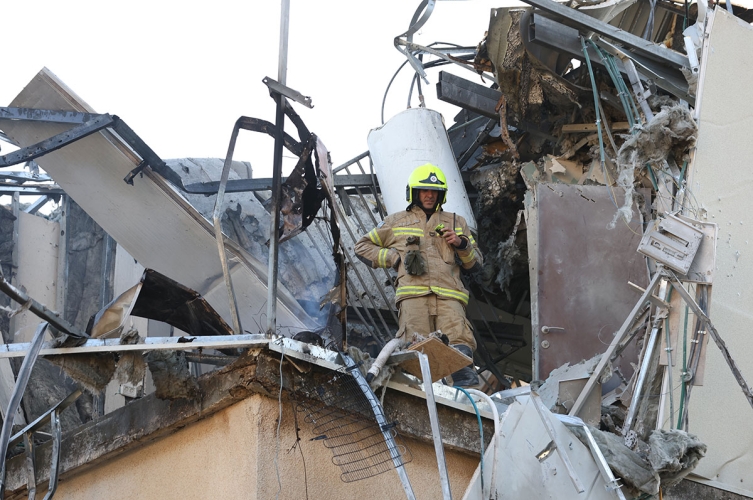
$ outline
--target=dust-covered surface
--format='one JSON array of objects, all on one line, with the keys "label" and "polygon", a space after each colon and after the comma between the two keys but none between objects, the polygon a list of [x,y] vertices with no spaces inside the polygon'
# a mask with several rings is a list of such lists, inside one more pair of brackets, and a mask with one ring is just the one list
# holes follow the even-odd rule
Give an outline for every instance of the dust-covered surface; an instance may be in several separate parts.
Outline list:
[{"label": "dust-covered surface", "polygon": [[[654,430],[649,439],[648,444],[641,442],[635,451],[625,445],[623,438],[614,434],[589,427],[593,436],[611,469],[617,477],[621,478],[627,492],[634,496],[638,496],[642,494],[657,495],[660,488],[670,487],[678,483],[693,470],[705,453],[707,447],[697,437],[679,430],[666,431],[662,430]],[[587,439],[583,428],[569,428],[587,446]]]},{"label": "dust-covered surface", "polygon": [[115,372],[116,366],[114,355],[111,353],[96,353],[92,354],[75,354],[52,356],[48,360],[61,368],[71,378],[92,394],[98,394],[104,390]]},{"label": "dust-covered surface", "polygon": [[[601,353],[588,360],[584,360],[571,366],[567,363],[552,371],[549,376],[540,387],[537,392],[546,406],[552,410],[556,404],[559,394],[559,382],[563,380],[568,380],[586,378],[590,377],[594,371],[601,358]],[[611,367],[608,363],[598,381],[603,382],[610,379],[612,375]]]},{"label": "dust-covered surface", "polygon": [[672,486],[678,483],[694,469],[707,450],[707,446],[699,440],[697,436],[675,429],[669,430],[654,430],[651,434],[649,440],[650,451],[648,458],[653,469],[658,472],[662,482],[662,486]]},{"label": "dust-covered surface", "polygon": [[663,489],[663,500],[743,500],[749,499],[750,495],[739,494],[735,492],[728,491],[691,480],[686,479],[679,482],[677,485]]},{"label": "dust-covered surface", "polygon": [[[143,352],[124,352],[120,353],[114,376],[121,384],[130,384],[137,387],[144,379],[146,371],[146,365]],[[120,339],[120,344],[137,344],[142,342],[137,329],[131,329],[122,333]]]},{"label": "dust-covered surface", "polygon": [[[523,9],[498,9],[492,20],[487,43],[489,55],[501,92],[505,95],[507,102],[507,119],[509,124],[521,128],[525,124],[534,124],[539,125],[543,122],[553,123],[559,115],[570,112],[577,105],[578,99],[577,88],[542,68],[538,60],[526,49],[521,35],[520,24],[526,13]],[[531,137],[521,151],[521,157],[541,154],[544,142]]]},{"label": "dust-covered surface", "polygon": [[[25,392],[22,399],[23,408],[26,415],[27,422],[33,421],[78,388],[78,384],[65,374],[61,367],[54,365],[45,358],[38,358],[33,369]],[[61,422],[63,430],[70,430],[92,419],[94,409],[92,405],[91,393],[85,392],[78,399],[75,404],[65,410],[61,414]]]},{"label": "dust-covered surface", "polygon": [[[659,477],[648,462],[646,457],[637,452],[632,450],[625,445],[622,437],[590,427],[589,428],[598,446],[615,475],[622,479],[622,483],[629,494],[639,496],[644,493],[651,495],[658,494],[660,485]],[[588,445],[585,432],[581,427],[569,428],[584,444]]]},{"label": "dust-covered surface", "polygon": [[196,379],[191,375],[184,351],[166,351],[156,350],[147,353],[146,360],[152,375],[155,387],[155,394],[157,398],[170,400],[179,399],[190,399],[198,394],[198,385]]}]

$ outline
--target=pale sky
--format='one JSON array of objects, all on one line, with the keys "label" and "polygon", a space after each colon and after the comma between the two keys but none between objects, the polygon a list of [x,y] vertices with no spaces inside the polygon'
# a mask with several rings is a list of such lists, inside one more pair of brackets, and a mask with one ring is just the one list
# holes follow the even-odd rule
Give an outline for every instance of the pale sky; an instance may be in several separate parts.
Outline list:
[{"label": "pale sky", "polygon": [[[191,157],[225,157],[234,120],[243,115],[274,121],[274,103],[261,80],[266,76],[277,79],[280,1],[216,1],[199,3],[133,0],[128,2],[23,0],[3,4],[3,38],[7,41],[1,59],[3,67],[0,83],[0,105],[7,106],[29,80],[45,65],[97,111],[120,115],[162,158]],[[393,37],[405,31],[420,0],[383,0],[375,3],[338,0],[291,0],[287,86],[313,98],[314,109],[294,105],[305,122],[329,147],[335,167],[366,150],[367,132],[380,124],[380,107],[386,85],[404,58],[393,46]],[[490,9],[509,4],[509,0],[439,1],[429,21],[413,40],[424,45],[437,41],[476,46],[487,30]],[[241,132],[234,159],[251,161],[255,177],[271,176],[272,138],[251,132]],[[406,108],[411,69],[407,66],[393,85],[387,100],[385,120]],[[449,127],[459,108],[437,101],[435,87],[438,71],[429,70],[430,86],[423,86],[428,106],[443,113]],[[480,83],[480,78],[467,70],[443,68]],[[0,143],[4,155],[10,150],[6,143]]]}]

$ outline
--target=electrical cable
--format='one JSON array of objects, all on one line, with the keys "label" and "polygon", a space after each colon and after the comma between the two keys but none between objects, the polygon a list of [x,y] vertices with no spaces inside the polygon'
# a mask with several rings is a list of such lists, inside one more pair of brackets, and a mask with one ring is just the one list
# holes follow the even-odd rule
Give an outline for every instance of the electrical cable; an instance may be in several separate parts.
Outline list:
[{"label": "electrical cable", "polygon": [[613,60],[610,55],[604,51],[593,42],[593,40],[588,40],[594,49],[599,55],[616,89],[631,130],[634,128],[635,122],[635,118],[632,114],[627,98],[620,84],[621,76],[619,72],[615,72],[616,67]]},{"label": "electrical cable", "polygon": [[685,13],[683,20],[683,31],[688,27],[689,9],[689,0],[684,0],[684,7]]},{"label": "electrical cable", "polygon": [[634,123],[630,130],[634,133],[633,127],[642,123],[638,106],[633,94],[630,90],[622,77],[621,73],[617,67],[615,59],[612,55],[602,51],[606,54],[607,60],[611,66],[613,72],[616,76],[618,87],[625,97],[633,116]]},{"label": "electrical cable", "polygon": [[[686,194],[690,196],[688,200],[691,206],[684,207],[696,218],[698,218],[699,208],[699,204],[692,190],[685,185],[684,188]],[[680,176],[680,181],[675,180],[673,176],[668,176],[671,182],[678,190],[683,188],[682,186],[688,161],[685,161]],[[677,196],[669,194],[669,197],[665,196],[660,196],[657,191],[657,197],[663,199],[668,198],[679,203]],[[662,180],[664,185],[669,192],[669,188],[666,183],[666,177],[663,177]]]},{"label": "electrical cable", "polygon": [[[388,84],[383,97],[381,108],[381,124],[384,125],[384,110],[387,96],[391,86],[398,74],[409,61],[405,60],[399,67],[393,75]],[[423,66],[425,69],[443,65],[450,64],[450,61],[442,60],[441,59],[436,61],[432,61]],[[433,42],[427,46],[432,47],[439,44],[449,45],[461,48],[463,46],[444,42]],[[461,59],[464,57],[457,57]]]},{"label": "electrical cable", "polygon": [[472,405],[476,414],[478,422],[480,434],[481,455],[480,464],[480,479],[482,495],[483,495],[484,487],[484,441],[483,428],[480,413],[475,402],[469,393],[463,387],[454,386],[454,388],[464,393]]},{"label": "electrical cable", "polygon": [[[604,144],[601,127],[601,107],[599,106],[598,93],[593,70],[584,37],[580,37],[581,44],[588,70],[591,83],[594,100],[596,119],[595,123],[597,128],[600,152],[600,162],[601,168],[607,180],[607,185],[609,186],[612,202],[617,208],[616,200],[611,185],[611,180],[605,166],[605,157]],[[639,234],[631,228],[627,222],[622,218],[628,229],[638,236]],[[597,46],[596,50],[600,50]]]},{"label": "electrical cable", "polygon": [[385,91],[382,102],[381,111],[381,120],[382,126],[384,123],[384,111],[387,95],[392,84],[399,73],[406,64],[408,64],[408,61],[406,59],[399,67],[390,80]]},{"label": "electrical cable", "polygon": [[605,170],[605,156],[601,125],[601,118],[599,110],[598,91],[595,80],[594,74],[584,38],[581,35],[580,40],[589,73],[593,94],[596,119],[595,123],[596,125],[598,135],[600,154],[600,159],[602,170]]},{"label": "electrical cable", "polygon": [[628,122],[632,122],[631,127],[631,132],[635,126],[641,123],[640,114],[635,100],[632,93],[625,82],[620,71],[617,67],[615,57],[611,54],[605,51],[599,47],[594,42],[590,42],[599,49],[599,53],[603,55],[603,59],[609,68],[611,68],[611,72],[614,76],[613,80],[618,91],[621,95],[623,100],[630,111],[626,110],[626,114],[629,112],[633,119],[628,118]]},{"label": "electrical cable", "polygon": [[299,452],[300,452],[303,464],[304,474],[304,482],[305,488],[306,500],[309,498],[308,491],[307,469],[306,464],[305,458],[299,441],[298,446]]},{"label": "electrical cable", "polygon": [[[419,107],[425,107],[424,97],[423,94],[422,89],[421,82],[419,78],[416,78],[416,85],[418,94],[419,102]],[[418,58],[421,63],[423,64],[423,54],[419,54]]]},{"label": "electrical cable", "polygon": [[642,38],[646,40],[653,41],[651,37],[653,33],[654,21],[654,16],[656,8],[656,0],[649,0],[649,5],[650,7],[648,19],[642,35]]},{"label": "electrical cable", "polygon": [[[307,467],[304,452],[303,454],[301,443],[302,441],[299,434],[300,430],[297,415],[296,404],[293,398],[289,398],[291,404],[291,408],[294,421],[295,431],[296,437],[296,441],[288,452],[288,453],[296,448],[299,450],[301,456],[303,467],[304,476],[305,496],[306,500],[309,498],[308,492],[308,488]],[[291,388],[293,393],[296,391],[294,386]]]},{"label": "electrical cable", "polygon": [[658,183],[654,173],[653,170],[652,166],[648,163],[647,162],[646,167],[650,175],[650,179],[652,183],[653,187],[656,192],[658,192]]}]

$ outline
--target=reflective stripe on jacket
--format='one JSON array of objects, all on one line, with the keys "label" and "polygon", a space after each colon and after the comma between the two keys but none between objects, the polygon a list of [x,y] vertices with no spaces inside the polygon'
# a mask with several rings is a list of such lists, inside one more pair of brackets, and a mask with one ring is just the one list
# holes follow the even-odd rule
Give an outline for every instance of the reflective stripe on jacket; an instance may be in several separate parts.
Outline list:
[{"label": "reflective stripe on jacket", "polygon": [[[399,254],[401,261],[398,271],[396,295],[396,304],[405,298],[426,295],[433,293],[440,297],[457,300],[467,305],[469,295],[460,278],[460,267],[456,260],[457,256],[463,268],[468,269],[483,263],[483,258],[471,233],[463,217],[449,212],[440,211],[432,214],[428,221],[424,212],[418,206],[411,209],[390,215],[384,219],[383,223],[358,240],[355,246],[355,253],[363,260],[371,262],[373,267],[389,268],[393,266]],[[419,250],[426,264],[427,271],[419,276],[407,274],[403,265],[407,248],[406,240],[410,236],[420,237]],[[436,233],[435,229],[441,223],[446,228],[454,228],[457,235],[468,239],[468,244],[462,250],[447,244],[444,239]]]}]

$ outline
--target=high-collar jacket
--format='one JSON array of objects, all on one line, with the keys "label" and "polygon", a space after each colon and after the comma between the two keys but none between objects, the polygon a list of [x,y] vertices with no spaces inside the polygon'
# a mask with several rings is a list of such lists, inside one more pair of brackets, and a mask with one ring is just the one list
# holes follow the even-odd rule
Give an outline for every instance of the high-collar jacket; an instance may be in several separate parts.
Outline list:
[{"label": "high-collar jacket", "polygon": [[[425,295],[433,293],[442,298],[458,300],[464,304],[468,303],[468,292],[462,282],[459,268],[470,269],[483,263],[483,258],[464,218],[451,212],[440,211],[433,213],[429,219],[421,208],[414,206],[407,210],[387,216],[381,224],[360,239],[355,246],[355,251],[361,260],[371,263],[374,268],[393,268],[399,256],[400,262],[397,272],[396,303],[406,298]],[[415,236],[420,238],[418,249],[426,264],[426,271],[421,275],[408,275],[404,265],[407,250],[416,249],[416,245],[407,245],[408,236]],[[441,223],[446,229],[453,228],[457,235],[466,241],[465,247],[460,249],[448,244],[434,229]]]}]

